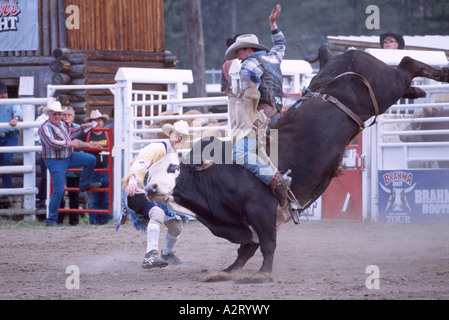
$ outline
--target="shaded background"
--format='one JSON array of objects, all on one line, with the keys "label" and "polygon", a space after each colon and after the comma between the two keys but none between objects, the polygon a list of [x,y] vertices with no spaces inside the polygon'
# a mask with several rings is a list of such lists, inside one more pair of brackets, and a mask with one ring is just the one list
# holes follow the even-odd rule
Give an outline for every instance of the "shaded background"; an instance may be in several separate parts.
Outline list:
[{"label": "shaded background", "polygon": [[[326,42],[326,36],[353,35],[362,35],[371,36],[390,31],[407,35],[449,35],[449,0],[393,0],[383,1],[361,0],[319,0],[309,1],[287,0],[213,0],[164,0],[165,30],[166,49],[170,51],[179,58],[179,68],[190,69],[187,57],[186,34],[193,26],[186,26],[184,14],[187,6],[198,1],[201,6],[201,25],[203,32],[205,67],[209,69],[220,69],[226,49],[225,40],[237,33],[254,33],[258,36],[261,43],[271,47],[268,18],[271,10],[277,3],[281,3],[283,11],[277,23],[287,39],[286,59],[303,59],[306,52],[317,49]],[[380,10],[380,29],[368,30],[365,25],[366,19],[371,15],[364,12],[369,5],[377,5]]]}]

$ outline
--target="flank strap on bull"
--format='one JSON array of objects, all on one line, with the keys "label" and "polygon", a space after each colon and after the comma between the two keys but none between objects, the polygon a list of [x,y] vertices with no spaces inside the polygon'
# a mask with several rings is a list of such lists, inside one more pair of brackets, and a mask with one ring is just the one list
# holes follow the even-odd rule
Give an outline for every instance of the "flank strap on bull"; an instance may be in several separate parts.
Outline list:
[{"label": "flank strap on bull", "polygon": [[316,92],[312,92],[308,89],[305,90],[302,96],[298,100],[301,102],[313,98],[320,98],[333,104],[347,114],[352,120],[356,122],[359,127],[359,132],[363,130],[365,126],[364,122],[351,110],[342,103],[336,98],[328,94],[320,93],[324,90],[330,86],[333,82],[342,77],[348,75],[354,75],[358,77],[365,85],[368,89],[373,105],[375,113],[375,117],[372,122],[369,126],[375,125],[379,113],[379,109],[377,101],[371,86],[367,79],[361,75],[357,73],[353,72],[345,72],[335,77],[320,88]]}]

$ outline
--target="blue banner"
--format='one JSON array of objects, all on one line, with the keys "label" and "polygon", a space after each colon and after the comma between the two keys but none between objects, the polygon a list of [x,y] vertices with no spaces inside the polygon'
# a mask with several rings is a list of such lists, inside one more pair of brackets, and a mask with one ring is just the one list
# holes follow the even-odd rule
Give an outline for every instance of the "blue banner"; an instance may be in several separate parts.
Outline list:
[{"label": "blue banner", "polygon": [[39,42],[39,37],[38,32],[39,28],[38,11],[38,0],[0,0],[0,51],[31,51],[38,50]]},{"label": "blue banner", "polygon": [[379,221],[390,223],[418,223],[449,222],[449,169],[429,169],[425,170],[383,170],[378,172],[378,179],[379,183],[378,194],[378,200]]}]

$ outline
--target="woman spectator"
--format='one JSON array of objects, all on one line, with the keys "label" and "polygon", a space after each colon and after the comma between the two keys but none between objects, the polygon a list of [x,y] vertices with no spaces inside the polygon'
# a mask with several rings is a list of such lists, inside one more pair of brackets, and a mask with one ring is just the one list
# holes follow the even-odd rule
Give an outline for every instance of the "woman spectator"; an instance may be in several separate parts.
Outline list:
[{"label": "woman spectator", "polygon": [[[109,210],[109,194],[106,192],[88,192],[88,209],[96,209]],[[80,140],[92,143],[98,143],[103,148],[107,148],[109,140],[109,131],[91,130],[87,133],[83,132],[79,138]],[[96,122],[95,128],[105,128],[109,117],[107,114],[102,114],[98,109],[91,112],[90,117],[86,118],[86,122]],[[108,214],[89,213],[89,220],[90,224],[98,224],[102,225],[107,223],[112,217],[112,215]],[[104,169],[108,167],[108,156],[99,151],[88,151],[96,157],[96,169]],[[105,172],[94,172],[94,180],[101,182],[102,188],[109,188],[109,174]]]}]

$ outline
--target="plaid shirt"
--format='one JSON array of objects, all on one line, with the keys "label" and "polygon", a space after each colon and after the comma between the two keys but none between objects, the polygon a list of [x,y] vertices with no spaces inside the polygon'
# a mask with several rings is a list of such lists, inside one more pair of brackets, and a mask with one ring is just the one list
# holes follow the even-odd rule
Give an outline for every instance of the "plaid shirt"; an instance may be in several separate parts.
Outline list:
[{"label": "plaid shirt", "polygon": [[261,76],[263,75],[263,69],[257,59],[251,58],[254,55],[263,55],[275,59],[276,59],[280,64],[285,54],[286,40],[283,33],[278,28],[271,31],[271,35],[272,41],[274,45],[268,54],[263,50],[255,52],[252,54],[242,62],[240,73],[241,83],[241,90],[247,87],[250,83],[255,84],[257,88],[259,88]]},{"label": "plaid shirt", "polygon": [[81,133],[84,128],[83,125],[77,127],[73,127],[69,128],[65,122],[61,121],[59,126],[56,125],[47,120],[41,126],[38,132],[41,140],[42,148],[42,158],[47,159],[67,159],[72,155],[73,151],[73,147],[69,146],[73,136],[74,138]]}]

